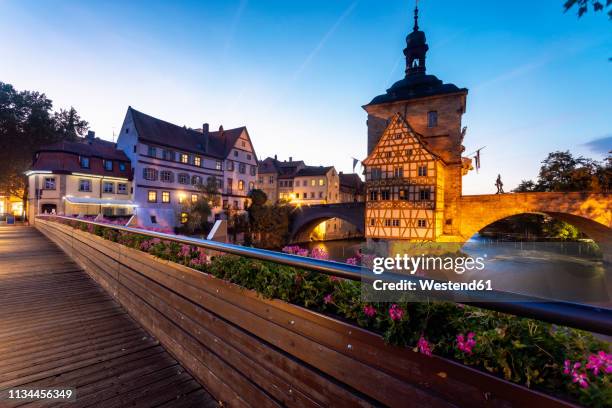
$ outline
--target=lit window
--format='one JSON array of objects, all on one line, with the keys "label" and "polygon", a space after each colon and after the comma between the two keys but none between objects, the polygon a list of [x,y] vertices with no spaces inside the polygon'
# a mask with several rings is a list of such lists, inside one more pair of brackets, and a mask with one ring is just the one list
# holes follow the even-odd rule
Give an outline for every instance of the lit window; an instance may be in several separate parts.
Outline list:
[{"label": "lit window", "polygon": [[325,184],[325,180],[323,179],[319,179],[319,186],[324,186]]},{"label": "lit window", "polygon": [[48,177],[44,179],[44,189],[51,190],[55,190],[56,188],[56,182],[54,177]]},{"label": "lit window", "polygon": [[189,155],[184,153],[181,153],[180,156],[180,162],[186,164],[189,162]]},{"label": "lit window", "polygon": [[194,159],[194,165],[197,166],[201,166],[201,157],[197,156],[195,156]]},{"label": "lit window", "polygon": [[183,224],[187,223],[188,219],[188,214],[186,212],[182,212],[180,218],[180,222]]},{"label": "lit window", "polygon": [[418,169],[418,176],[427,176],[427,166],[419,166]]},{"label": "lit window", "polygon": [[125,183],[118,183],[117,186],[117,193],[120,194],[127,194],[127,184]]},{"label": "lit window", "polygon": [[157,191],[151,190],[149,190],[148,193],[148,202],[155,203],[153,202],[157,202]]},{"label": "lit window", "polygon": [[170,192],[166,191],[162,191],[162,203],[170,203]]},{"label": "lit window", "polygon": [[238,189],[239,191],[243,191],[244,189],[244,182],[243,180],[239,180],[238,183]]},{"label": "lit window", "polygon": [[181,184],[189,184],[189,175],[186,173],[179,173],[178,176],[178,182]]},{"label": "lit window", "polygon": [[438,123],[438,115],[437,111],[431,111],[427,113],[428,123],[428,127],[431,128],[436,127]]},{"label": "lit window", "polygon": [[215,166],[216,170],[222,170],[222,162],[218,160],[217,159]]},{"label": "lit window", "polygon": [[399,190],[399,199],[402,200],[408,200],[408,190],[404,189],[400,189],[402,190]]},{"label": "lit window", "polygon": [[181,193],[179,193],[178,200],[178,202],[182,204],[185,200],[185,194]]},{"label": "lit window", "polygon": [[156,157],[156,148],[152,146],[148,146],[148,156]]},{"label": "lit window", "polygon": [[313,179],[311,181],[311,186],[315,186],[316,185],[316,181],[317,180]]},{"label": "lit window", "polygon": [[105,160],[104,162],[104,166],[106,171],[112,171],[113,169],[113,162],[109,160]]},{"label": "lit window", "polygon": [[91,192],[91,184],[90,180],[84,179],[80,179],[79,182],[79,191],[86,192]]},{"label": "lit window", "polygon": [[114,183],[110,182],[104,182],[103,187],[103,192],[106,193],[114,193]]},{"label": "lit window", "polygon": [[80,166],[83,168],[90,168],[90,159],[87,157],[80,157]]},{"label": "lit window", "polygon": [[198,200],[198,196],[197,194],[193,194],[192,193],[191,198],[192,203],[196,203]]},{"label": "lit window", "polygon": [[426,228],[427,226],[427,220],[425,219],[418,219],[417,224],[418,227],[421,228]]}]

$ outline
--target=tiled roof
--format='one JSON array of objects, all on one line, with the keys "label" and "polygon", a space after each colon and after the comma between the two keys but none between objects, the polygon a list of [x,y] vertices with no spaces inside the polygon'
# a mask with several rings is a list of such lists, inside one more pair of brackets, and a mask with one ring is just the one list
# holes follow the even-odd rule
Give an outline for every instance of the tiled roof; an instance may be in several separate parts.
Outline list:
[{"label": "tiled roof", "polygon": [[37,152],[65,152],[85,156],[94,157],[98,157],[103,159],[125,161],[129,161],[129,159],[122,150],[118,149],[114,143],[97,138],[90,139],[86,138],[83,138],[78,141],[64,141],[43,147]]},{"label": "tiled roof", "polygon": [[339,174],[340,187],[344,187],[348,189],[359,191],[363,188],[364,183],[361,179],[358,174],[354,173],[345,174],[340,172]]},{"label": "tiled roof", "polygon": [[333,167],[334,166],[306,166],[298,171],[295,175],[295,177],[299,177],[316,176],[326,175]]},{"label": "tiled roof", "polygon": [[305,163],[302,161],[280,161],[274,158],[268,157],[259,163],[259,173],[277,173],[279,176],[279,178],[291,178],[295,176],[299,169],[306,167]]},{"label": "tiled roof", "polygon": [[246,130],[244,126],[236,128],[218,131],[204,132],[176,125],[148,115],[129,107],[138,134],[141,139],[161,145],[196,153],[200,153],[210,156],[224,159],[228,156],[242,132]]}]

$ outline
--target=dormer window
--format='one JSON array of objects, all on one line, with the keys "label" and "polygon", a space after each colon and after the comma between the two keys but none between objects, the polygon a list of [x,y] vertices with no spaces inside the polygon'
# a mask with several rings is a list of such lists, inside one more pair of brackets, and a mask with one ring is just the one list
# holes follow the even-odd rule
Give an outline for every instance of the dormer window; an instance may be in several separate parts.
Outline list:
[{"label": "dormer window", "polygon": [[427,113],[428,123],[428,127],[431,128],[436,127],[438,124],[438,112],[436,111],[431,111]]},{"label": "dormer window", "polygon": [[83,168],[90,168],[90,161],[89,157],[80,156],[80,166]]},{"label": "dormer window", "polygon": [[105,160],[104,163],[104,167],[106,171],[112,171],[113,169],[113,162],[109,160]]}]

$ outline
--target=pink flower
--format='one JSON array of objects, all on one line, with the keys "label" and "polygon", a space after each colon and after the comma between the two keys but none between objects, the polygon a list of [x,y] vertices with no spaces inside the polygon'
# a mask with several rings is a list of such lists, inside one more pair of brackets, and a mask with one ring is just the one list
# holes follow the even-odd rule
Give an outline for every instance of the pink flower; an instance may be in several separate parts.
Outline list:
[{"label": "pink flower", "polygon": [[357,258],[353,258],[355,257],[346,259],[346,263],[350,265],[355,265],[355,267],[358,263],[358,262]]},{"label": "pink flower", "polygon": [[299,256],[307,257],[309,253],[309,252],[307,249],[303,249],[299,248],[296,252],[295,254]]},{"label": "pink flower", "polygon": [[589,386],[586,374],[582,373],[574,372],[572,374],[572,382],[574,383],[578,383],[578,385],[582,388],[588,388]]},{"label": "pink flower", "polygon": [[188,257],[190,256],[192,251],[192,247],[188,245],[182,244],[178,255],[181,257]]},{"label": "pink flower", "polygon": [[336,282],[340,281],[340,278],[339,278],[335,276],[331,276],[330,274],[329,279],[332,282]]},{"label": "pink flower", "polygon": [[428,342],[423,336],[421,336],[417,343],[417,347],[420,353],[424,354],[428,356],[431,356],[432,354],[429,343]]},{"label": "pink flower", "polygon": [[329,255],[324,249],[316,247],[317,248],[313,248],[310,255],[311,257],[316,259],[327,260],[329,257]]},{"label": "pink flower", "polygon": [[612,373],[612,354],[607,353],[602,350],[595,354],[589,355],[587,363],[585,368],[592,370],[592,372],[596,377],[600,373]]},{"label": "pink flower", "polygon": [[475,338],[474,340],[475,335],[473,332],[469,332],[466,339],[463,334],[458,334],[457,337],[457,348],[461,351],[465,353],[470,355],[472,354],[472,350],[476,343]]},{"label": "pink flower", "polygon": [[333,303],[333,298],[332,294],[328,294],[324,296],[323,300],[325,304],[328,304]]},{"label": "pink flower", "polygon": [[371,305],[365,305],[363,309],[364,314],[368,317],[371,318],[376,315],[376,308]]},{"label": "pink flower", "polygon": [[401,321],[405,313],[403,309],[396,304],[394,304],[390,307],[389,312],[390,318],[394,321]]}]

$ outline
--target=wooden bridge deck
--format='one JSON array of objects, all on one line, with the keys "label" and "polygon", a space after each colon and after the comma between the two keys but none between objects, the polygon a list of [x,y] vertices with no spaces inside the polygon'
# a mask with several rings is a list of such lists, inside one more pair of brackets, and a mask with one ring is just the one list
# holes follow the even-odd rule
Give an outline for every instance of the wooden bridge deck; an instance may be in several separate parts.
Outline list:
[{"label": "wooden bridge deck", "polygon": [[59,403],[72,408],[93,406],[116,407],[130,406],[147,407],[212,407],[218,405],[201,385],[145,331],[75,263],[54,244],[32,227],[0,226],[0,406],[49,406],[50,402],[9,402],[6,398],[7,390],[17,388],[71,387],[76,389],[76,402]]}]

